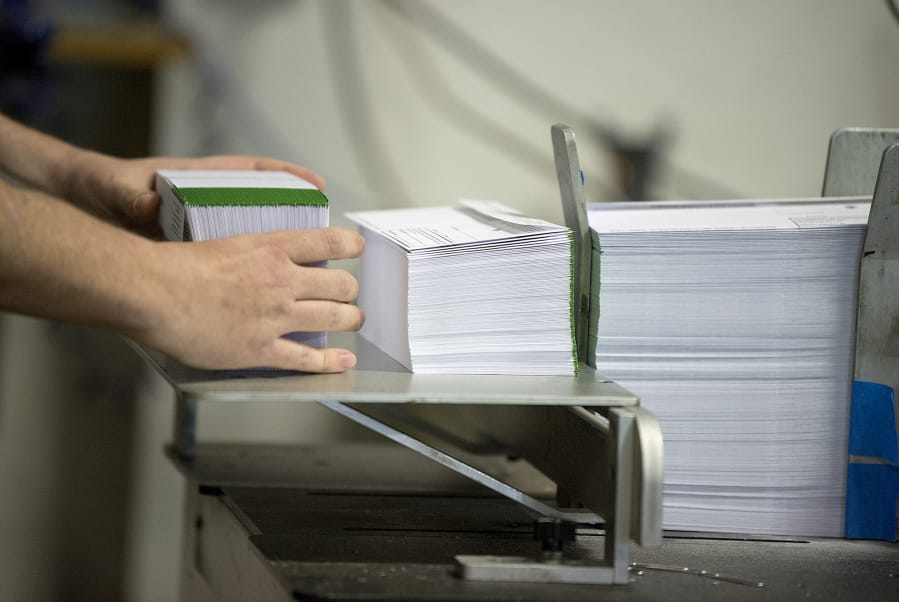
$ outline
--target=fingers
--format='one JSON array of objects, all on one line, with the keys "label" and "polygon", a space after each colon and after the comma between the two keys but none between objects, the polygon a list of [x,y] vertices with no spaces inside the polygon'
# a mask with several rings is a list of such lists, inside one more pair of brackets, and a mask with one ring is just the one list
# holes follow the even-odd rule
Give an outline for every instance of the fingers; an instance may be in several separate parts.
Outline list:
[{"label": "fingers", "polygon": [[354,277],[344,270],[320,268],[303,267],[294,287],[294,295],[296,300],[332,300],[346,303],[354,300],[358,295],[359,287],[358,282]]},{"label": "fingers", "polygon": [[[268,343],[263,353],[252,363],[276,368],[318,373],[330,373],[346,371],[356,365],[356,356],[348,350],[336,348],[317,349],[288,339],[279,337]],[[290,331],[310,331],[359,330],[364,320],[364,314],[356,307],[348,304],[324,301],[303,301],[297,303],[295,314],[290,321]]]},{"label": "fingers", "polygon": [[286,231],[274,232],[269,235],[273,242],[283,249],[294,263],[303,264],[329,260],[346,259],[359,257],[364,249],[364,242],[361,236],[355,231],[337,228],[324,228],[323,229],[296,231]]},{"label": "fingers", "polygon": [[364,321],[364,314],[358,307],[347,303],[340,303],[332,301],[314,300],[310,301],[299,301],[294,304],[292,314],[289,318],[289,331],[354,331],[360,329]]},{"label": "fingers", "polygon": [[270,357],[266,358],[265,365],[280,369],[295,370],[306,372],[325,373],[342,372],[351,368],[356,365],[356,356],[348,350],[336,348],[317,349],[284,339],[279,339],[272,344]]},{"label": "fingers", "polygon": [[279,170],[286,171],[304,179],[311,183],[319,189],[324,191],[325,185],[325,180],[313,171],[303,167],[275,159],[267,158],[256,158],[254,161],[254,169],[259,170]]},{"label": "fingers", "polygon": [[323,178],[311,170],[288,162],[272,158],[229,155],[207,157],[196,159],[185,159],[183,164],[175,163],[176,168],[191,169],[225,169],[273,171],[287,171],[304,179],[320,189],[324,189],[325,183]]}]

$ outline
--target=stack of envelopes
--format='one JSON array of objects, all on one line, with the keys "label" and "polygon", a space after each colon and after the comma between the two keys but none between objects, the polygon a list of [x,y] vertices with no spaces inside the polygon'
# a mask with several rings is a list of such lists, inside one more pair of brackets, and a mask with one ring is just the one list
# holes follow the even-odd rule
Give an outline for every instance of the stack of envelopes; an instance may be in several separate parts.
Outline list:
[{"label": "stack of envelopes", "polygon": [[472,374],[573,375],[577,370],[572,314],[572,238],[569,229],[525,216],[497,202],[464,201],[460,206],[359,212],[347,216],[358,223],[367,246],[361,261],[359,305],[367,315],[362,334],[412,372],[421,373]]}]

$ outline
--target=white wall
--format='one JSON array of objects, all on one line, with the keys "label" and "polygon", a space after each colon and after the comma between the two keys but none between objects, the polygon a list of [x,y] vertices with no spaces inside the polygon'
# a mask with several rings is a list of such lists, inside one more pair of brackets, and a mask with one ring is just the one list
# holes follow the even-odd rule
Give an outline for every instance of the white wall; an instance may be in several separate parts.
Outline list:
[{"label": "white wall", "polygon": [[[675,135],[665,160],[714,184],[694,182],[670,168],[654,189],[659,197],[766,196],[815,195],[820,189],[828,135],[846,125],[899,126],[899,28],[881,0],[681,0],[592,0],[475,0],[391,2],[337,0],[263,1],[169,0],[166,10],[171,25],[195,37],[196,60],[166,69],[160,75],[156,150],[161,154],[249,153],[273,155],[303,163],[325,175],[335,223],[343,211],[365,208],[453,203],[457,197],[493,198],[549,219],[561,219],[549,139],[549,125],[563,120],[576,128],[589,196],[597,201],[612,196],[599,184],[610,179],[609,157],[591,138],[588,120],[595,120],[628,136],[643,137],[660,124],[669,124]],[[4,329],[0,369],[0,551],[3,591],[20,599],[47,599],[56,591],[40,585],[54,569],[45,549],[53,546],[54,525],[43,520],[58,470],[52,467],[57,411],[70,392],[46,377],[66,361],[36,323],[15,320]],[[138,392],[134,417],[128,598],[139,600],[168,599],[176,587],[181,480],[159,451],[168,438],[172,399],[164,384],[151,378]],[[330,418],[315,410],[297,412],[282,408],[211,409],[203,423],[206,435],[315,440],[344,436]],[[532,107],[521,92],[510,94],[441,44],[442,35],[412,25],[421,7],[434,9],[540,90],[558,99],[556,110]]]},{"label": "white wall", "polygon": [[[201,104],[203,112],[218,108],[219,137],[234,151],[274,153],[300,161],[322,173],[330,182],[333,213],[356,208],[452,203],[462,196],[495,198],[547,217],[560,218],[549,139],[549,124],[563,120],[576,128],[590,197],[599,201],[606,195],[598,183],[608,179],[608,157],[592,139],[583,115],[620,130],[623,136],[645,137],[659,124],[670,125],[675,135],[666,157],[670,162],[721,186],[694,185],[670,169],[656,190],[657,196],[799,196],[819,193],[828,135],[842,125],[899,125],[898,79],[899,28],[881,0],[805,0],[752,2],[696,0],[678,2],[456,0],[449,2],[306,1],[302,2],[219,3],[196,1],[170,2],[172,23],[196,34],[201,50],[226,73],[232,87]],[[561,102],[559,111],[534,108],[522,94],[511,95],[443,45],[432,29],[412,24],[423,6],[437,11],[512,69]],[[198,147],[190,124],[197,98],[185,83],[199,73],[189,68],[170,74],[161,108],[160,151],[189,152]],[[498,128],[512,140],[494,145],[487,141],[491,128]]]}]

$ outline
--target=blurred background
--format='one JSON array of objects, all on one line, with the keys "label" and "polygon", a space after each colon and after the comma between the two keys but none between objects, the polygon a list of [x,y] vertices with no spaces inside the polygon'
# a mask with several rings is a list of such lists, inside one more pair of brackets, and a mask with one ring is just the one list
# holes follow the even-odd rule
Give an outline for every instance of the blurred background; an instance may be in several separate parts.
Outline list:
[{"label": "blurred background", "polygon": [[[67,0],[50,1],[0,0],[0,111],[72,142],[119,156],[237,154],[272,155],[308,166],[326,177],[333,223],[350,225],[341,215],[350,210],[454,203],[459,197],[497,199],[532,215],[562,222],[548,129],[562,121],[576,130],[588,200],[815,196],[820,192],[829,135],[842,126],[899,127],[899,25],[894,4],[880,0],[642,0],[453,0]],[[0,313],[0,600],[170,600],[177,598],[183,482],[162,454],[172,424],[172,393],[117,336]],[[237,406],[200,408],[200,435],[202,439],[317,442],[366,436],[317,407]]]}]

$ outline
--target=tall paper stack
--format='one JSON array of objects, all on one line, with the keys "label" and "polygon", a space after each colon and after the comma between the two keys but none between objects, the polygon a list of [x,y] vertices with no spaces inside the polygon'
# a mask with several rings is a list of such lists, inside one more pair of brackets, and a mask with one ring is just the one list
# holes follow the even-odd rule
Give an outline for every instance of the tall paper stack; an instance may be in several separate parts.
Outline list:
[{"label": "tall paper stack", "polygon": [[597,372],[639,395],[642,405],[658,415],[666,445],[664,524],[669,529],[821,536],[842,535],[850,394],[852,376],[857,276],[870,199],[815,199],[694,203],[620,203],[591,205],[588,214],[594,240],[591,313],[591,352]]}]

